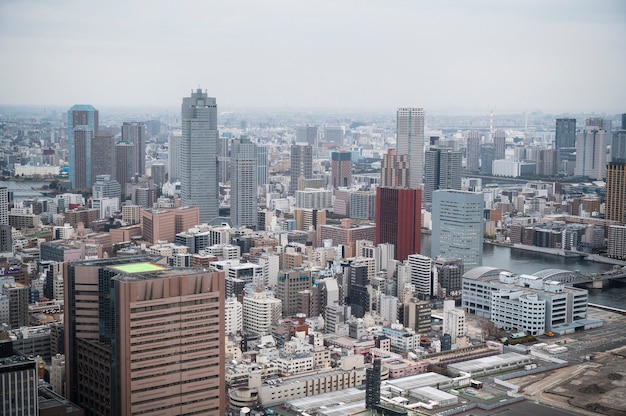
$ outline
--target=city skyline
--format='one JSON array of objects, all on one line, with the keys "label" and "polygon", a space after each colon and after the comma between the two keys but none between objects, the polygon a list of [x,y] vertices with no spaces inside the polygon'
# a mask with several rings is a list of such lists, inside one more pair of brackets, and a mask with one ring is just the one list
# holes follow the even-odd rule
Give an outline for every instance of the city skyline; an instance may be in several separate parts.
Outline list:
[{"label": "city skyline", "polygon": [[[141,1],[128,5],[112,2],[95,14],[71,0],[52,3],[4,2],[0,7],[0,59],[10,63],[0,83],[3,105],[94,103],[98,108],[114,105],[143,106],[175,106],[181,95],[197,84],[219,98],[224,112],[232,107],[303,108],[389,108],[418,105],[432,111],[452,110],[481,112],[493,108],[496,113],[541,109],[554,112],[621,112],[626,103],[615,91],[626,90],[626,81],[620,76],[626,68],[626,58],[620,54],[620,40],[626,36],[626,4],[617,1],[587,2],[583,1],[523,2],[472,1],[460,4],[449,2],[396,2],[388,4],[382,1],[302,4],[276,0],[261,5],[250,1],[211,5],[193,2],[158,7]],[[169,56],[175,52],[181,56],[194,54],[198,62],[190,67]],[[585,65],[583,52],[592,50],[595,62],[606,61],[607,65]]]}]

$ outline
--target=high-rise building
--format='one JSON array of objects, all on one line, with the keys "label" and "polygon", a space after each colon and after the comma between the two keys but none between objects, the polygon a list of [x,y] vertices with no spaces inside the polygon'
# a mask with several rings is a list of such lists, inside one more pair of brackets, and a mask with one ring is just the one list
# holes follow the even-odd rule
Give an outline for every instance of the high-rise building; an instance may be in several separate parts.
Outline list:
[{"label": "high-rise building", "polygon": [[114,166],[113,175],[115,180],[121,184],[125,184],[131,181],[134,175],[134,161],[135,157],[134,153],[136,150],[132,143],[128,141],[121,140],[116,143],[115,148]]},{"label": "high-rise building", "polygon": [[409,187],[415,189],[419,188],[423,182],[424,160],[424,113],[423,108],[399,108],[397,111],[397,154],[407,154],[409,161]]},{"label": "high-rise building", "polygon": [[65,334],[67,389],[71,399],[92,415],[131,415],[156,412],[167,414],[224,414],[226,409],[223,362],[225,358],[224,329],[224,272],[214,272],[193,268],[168,268],[150,262],[147,257],[65,263],[65,273],[67,285],[65,319],[66,325]]},{"label": "high-rise building", "polygon": [[219,203],[217,165],[217,140],[218,136],[217,123],[217,109],[216,98],[208,97],[207,93],[198,88],[190,97],[184,97],[182,104],[182,134],[180,150],[180,164],[181,198],[182,205],[189,206],[196,206],[200,208],[200,222],[209,223],[219,216]]},{"label": "high-rise building", "polygon": [[462,154],[445,148],[432,147],[425,153],[425,161],[423,203],[432,203],[432,192],[437,189],[450,189],[461,190],[461,178]]},{"label": "high-rise building", "polygon": [[231,168],[231,222],[234,227],[248,227],[256,229],[258,217],[257,212],[257,146],[245,137],[233,140],[231,152],[231,160],[230,164]]},{"label": "high-rise building", "polygon": [[227,183],[230,179],[230,145],[231,137],[219,137],[217,142],[218,162],[218,178],[219,182],[223,183]]},{"label": "high-rise building", "polygon": [[483,231],[483,213],[484,205],[483,194],[479,192],[444,190],[433,191],[432,226],[432,233],[431,254],[433,258],[440,256],[450,258],[462,258],[465,271],[482,265]]},{"label": "high-rise building", "polygon": [[506,135],[504,130],[496,130],[493,137],[494,149],[494,160],[498,160],[505,159],[506,141]]},{"label": "high-rise building", "polygon": [[485,143],[480,146],[480,161],[481,159],[480,168],[480,173],[486,175],[492,175],[493,171],[494,154],[495,150],[493,144]]},{"label": "high-rise building", "polygon": [[140,176],[146,173],[145,164],[146,132],[146,125],[142,122],[124,122],[121,127],[121,138],[123,141],[127,141],[131,143],[133,148],[132,175],[138,175]]},{"label": "high-rise building", "polygon": [[167,165],[163,162],[155,162],[150,165],[150,170],[151,174],[150,175],[154,181],[155,185],[160,189],[167,181]]},{"label": "high-rise building", "polygon": [[558,172],[558,150],[550,148],[545,149],[537,149],[536,156],[536,174],[542,176],[555,176]]},{"label": "high-rise building", "polygon": [[331,157],[332,180],[332,184],[335,189],[339,187],[349,187],[351,184],[351,152],[341,151],[343,152],[332,152]]},{"label": "high-rise building", "polygon": [[7,187],[0,187],[0,225],[9,225],[8,214],[8,206],[9,202],[8,189]]},{"label": "high-rise building", "polygon": [[69,178],[73,189],[90,189],[92,184],[92,142],[94,137],[98,131],[98,112],[92,105],[75,105],[68,110],[67,136],[68,138]]},{"label": "high-rise building", "polygon": [[606,175],[607,152],[606,151],[607,135],[606,131],[596,126],[585,126],[581,131],[577,133],[576,146],[576,162],[574,175],[586,177],[595,180],[602,180]]},{"label": "high-rise building", "polygon": [[294,316],[301,311],[299,311],[299,302],[300,298],[298,294],[301,291],[310,289],[313,285],[313,277],[310,271],[305,269],[297,268],[298,269],[284,270],[279,274],[277,284],[275,290],[275,295],[282,303],[282,316],[285,317]]},{"label": "high-rise building", "polygon": [[568,148],[574,148],[576,145],[576,118],[557,118],[556,121],[555,146],[557,149]]},{"label": "high-rise building", "polygon": [[414,294],[423,298],[428,299],[432,296],[436,295],[437,286],[436,281],[432,281],[434,276],[432,272],[433,266],[433,262],[430,257],[419,254],[412,254],[408,256],[408,261],[410,273],[410,282],[413,286],[415,290]]},{"label": "high-rise building", "polygon": [[168,148],[169,182],[173,183],[180,180],[181,176],[181,153],[180,153],[182,138],[180,132],[170,132],[168,139]]},{"label": "high-rise building", "polygon": [[257,145],[257,181],[259,186],[263,186],[269,183],[269,170],[268,147],[265,145]]},{"label": "high-rise building", "polygon": [[244,331],[252,334],[265,335],[271,334],[272,328],[281,319],[282,313],[282,304],[280,300],[272,297],[268,297],[265,291],[258,291],[249,296],[243,297],[243,325]]},{"label": "high-rise building", "polygon": [[420,253],[421,223],[421,209],[422,193],[421,189],[378,187],[376,197],[376,244],[387,243],[395,244],[395,259],[402,261],[408,258],[410,254]]},{"label": "high-rise building", "polygon": [[607,164],[606,183],[605,212],[605,219],[617,221],[621,224],[626,224],[626,161],[621,162],[610,162]]},{"label": "high-rise building", "polygon": [[481,141],[481,133],[475,130],[471,130],[467,132],[467,151],[466,170],[472,172],[478,172],[480,168]]},{"label": "high-rise building", "polygon": [[383,159],[381,167],[381,186],[388,187],[409,187],[409,166],[408,155],[404,154],[399,154],[393,149],[388,149],[388,153],[383,155]]},{"label": "high-rise building", "polygon": [[115,155],[114,148],[117,141],[113,134],[112,134],[107,130],[98,130],[92,142],[92,155],[96,155],[92,159],[92,178],[95,178],[99,175],[114,175],[114,170],[115,164],[114,157]]},{"label": "high-rise building", "polygon": [[298,143],[291,146],[291,158],[290,177],[289,194],[294,196],[297,189],[298,191],[298,179],[301,177],[308,179],[313,178],[312,162],[313,158],[313,149],[311,145]]},{"label": "high-rise building", "polygon": [[611,142],[611,161],[618,162],[626,162],[626,114],[622,114],[622,120],[621,129],[613,132]]},{"label": "high-rise building", "polygon": [[37,363],[33,358],[14,354],[12,340],[2,340],[0,343],[0,386],[2,386],[2,394],[0,394],[0,414],[4,415],[19,416],[24,416],[39,415],[40,410],[38,398],[38,384]]}]

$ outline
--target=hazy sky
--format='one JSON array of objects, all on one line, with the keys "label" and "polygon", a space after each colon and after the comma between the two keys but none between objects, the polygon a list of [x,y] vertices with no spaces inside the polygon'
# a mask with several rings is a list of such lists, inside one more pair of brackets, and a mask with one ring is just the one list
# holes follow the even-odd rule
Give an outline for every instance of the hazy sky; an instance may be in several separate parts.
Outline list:
[{"label": "hazy sky", "polygon": [[455,109],[507,111],[540,109],[555,112],[626,112],[626,0],[501,0],[497,1],[339,0],[230,0],[226,1],[142,0],[0,0],[0,104],[68,105],[87,102],[96,106],[125,105],[178,106],[191,89],[199,86],[217,98],[220,110],[232,107],[279,107],[393,109],[400,106],[417,106],[432,110]]}]

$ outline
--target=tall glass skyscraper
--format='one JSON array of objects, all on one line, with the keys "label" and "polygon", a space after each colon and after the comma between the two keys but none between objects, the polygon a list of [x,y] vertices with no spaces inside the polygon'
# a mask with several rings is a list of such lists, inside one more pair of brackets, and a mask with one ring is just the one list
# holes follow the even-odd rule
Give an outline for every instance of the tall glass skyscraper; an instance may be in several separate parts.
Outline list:
[{"label": "tall glass skyscraper", "polygon": [[407,154],[409,159],[409,187],[413,189],[419,188],[423,180],[424,166],[424,113],[423,108],[399,108],[397,111],[397,154]]},{"label": "tall glass skyscraper", "polygon": [[431,256],[435,258],[439,256],[450,258],[462,258],[465,271],[482,265],[483,243],[483,218],[484,200],[482,192],[473,192],[453,190],[437,190],[433,192]]},{"label": "tall glass skyscraper", "polygon": [[75,105],[68,110],[68,118],[67,129],[69,160],[69,177],[72,189],[90,189],[92,185],[92,142],[98,128],[98,111],[91,105]]},{"label": "tall glass skyscraper", "polygon": [[217,165],[217,141],[218,137],[217,122],[217,110],[216,99],[208,96],[200,89],[191,92],[191,97],[183,97],[181,114],[182,126],[182,134],[180,146],[180,165],[181,201],[184,206],[196,206],[200,208],[200,221],[207,224],[219,216],[219,203]]},{"label": "tall glass skyscraper", "polygon": [[290,179],[290,183],[289,192],[291,195],[295,195],[295,191],[298,190],[298,180],[301,176],[306,179],[310,179],[313,177],[312,170],[313,149],[311,145],[300,143],[298,143],[291,146],[291,156]]}]

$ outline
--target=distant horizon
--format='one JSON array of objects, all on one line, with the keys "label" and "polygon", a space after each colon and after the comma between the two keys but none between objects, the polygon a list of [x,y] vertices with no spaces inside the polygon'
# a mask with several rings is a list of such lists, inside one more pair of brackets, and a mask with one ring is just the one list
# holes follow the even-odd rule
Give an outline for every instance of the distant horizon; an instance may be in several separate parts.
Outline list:
[{"label": "distant horizon", "polygon": [[[313,112],[317,113],[324,112],[353,113],[358,112],[383,114],[387,113],[391,114],[396,112],[399,107],[411,107],[424,108],[426,115],[469,116],[489,116],[493,110],[494,119],[499,116],[531,114],[541,114],[559,116],[569,115],[574,116],[597,116],[612,117],[626,114],[626,105],[623,109],[612,112],[603,112],[591,110],[587,111],[547,110],[536,108],[524,110],[516,109],[497,110],[488,108],[484,109],[453,107],[433,108],[431,109],[417,105],[409,106],[400,106],[391,108],[375,107],[314,107],[268,106],[264,107],[256,106],[221,106],[218,97],[217,105],[218,113],[245,112],[256,112],[261,113],[268,112]],[[180,112],[180,105],[126,105],[122,104],[106,105],[100,105],[89,102],[79,102],[81,103],[44,105],[40,104],[0,104],[0,109],[32,109],[42,111],[67,111],[73,106],[82,104],[93,105],[99,112],[106,111],[132,110],[138,112],[149,112],[153,110],[166,111],[176,113]]]}]

